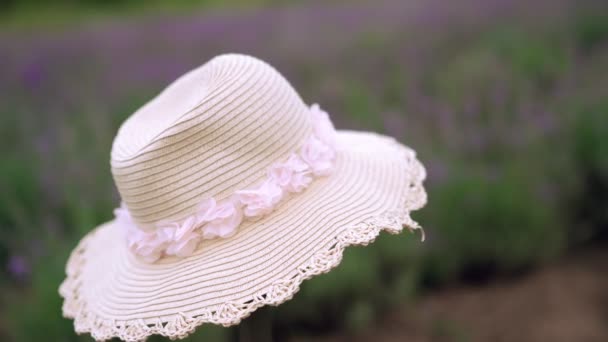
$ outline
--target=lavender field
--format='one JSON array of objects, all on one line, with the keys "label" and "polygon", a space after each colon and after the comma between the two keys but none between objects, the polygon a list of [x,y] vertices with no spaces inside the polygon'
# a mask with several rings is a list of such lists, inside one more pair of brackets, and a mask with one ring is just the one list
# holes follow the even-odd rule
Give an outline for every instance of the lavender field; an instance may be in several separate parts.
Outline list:
[{"label": "lavender field", "polygon": [[[338,129],[374,130],[393,136],[417,150],[428,171],[429,205],[413,215],[425,228],[428,240],[421,244],[414,235],[382,236],[371,247],[350,249],[337,270],[307,282],[294,300],[270,311],[277,340],[345,340],[384,336],[387,340],[438,341],[517,340],[608,341],[608,297],[601,293],[589,300],[585,317],[598,322],[598,329],[581,329],[583,335],[537,335],[531,325],[519,327],[498,319],[485,324],[497,328],[511,326],[520,335],[482,334],[452,322],[429,323],[430,328],[412,335],[406,323],[393,327],[390,336],[377,332],[396,314],[401,322],[414,322],[420,298],[442,298],[444,291],[467,284],[482,288],[517,280],[539,271],[557,269],[569,259],[586,260],[605,258],[608,235],[608,5],[605,1],[543,0],[506,0],[414,1],[272,3],[251,7],[204,7],[175,12],[108,16],[52,28],[42,24],[0,29],[0,232],[0,341],[58,341],[91,340],[73,333],[72,322],[61,317],[61,300],[56,290],[64,276],[65,259],[80,237],[97,225],[112,218],[112,209],[120,203],[109,170],[110,145],[121,122],[176,77],[223,52],[248,53],[272,63],[295,86],[307,103],[319,102],[329,112]],[[234,328],[203,327],[191,340],[233,340],[237,334]],[[447,302],[436,310],[457,313],[460,307]],[[540,301],[521,304],[521,312],[544,305]],[[584,290],[566,282],[562,294]],[[490,297],[485,305],[496,307],[503,303]]]}]

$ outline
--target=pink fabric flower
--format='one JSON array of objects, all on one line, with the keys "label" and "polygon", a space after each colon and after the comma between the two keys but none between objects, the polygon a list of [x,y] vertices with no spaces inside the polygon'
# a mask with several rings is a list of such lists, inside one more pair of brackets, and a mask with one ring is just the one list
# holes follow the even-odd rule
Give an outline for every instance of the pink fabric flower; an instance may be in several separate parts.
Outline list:
[{"label": "pink fabric flower", "polygon": [[196,248],[200,239],[200,235],[196,230],[197,226],[197,221],[195,216],[190,216],[180,224],[174,223],[166,223],[157,228],[157,243],[166,244],[166,248],[165,253],[168,255],[175,255],[181,257],[190,255]]},{"label": "pink fabric flower", "polygon": [[121,202],[121,206],[120,207],[115,209],[114,211],[115,219],[118,223],[124,226],[129,227],[133,226],[133,221],[131,216],[124,202]]},{"label": "pink fabric flower", "polygon": [[329,147],[333,149],[336,145],[336,132],[334,127],[330,119],[328,114],[320,108],[318,104],[313,104],[310,108],[312,118],[313,128],[313,132],[316,137],[323,143]]},{"label": "pink fabric flower", "polygon": [[200,241],[201,237],[198,233],[191,232],[185,235],[180,239],[175,240],[168,245],[165,252],[168,255],[174,255],[180,257],[185,257],[190,255],[194,252]]},{"label": "pink fabric flower", "polygon": [[238,197],[238,199],[244,206],[243,212],[245,216],[249,217],[265,215],[271,212],[282,197],[283,191],[279,185],[269,180],[268,180],[256,189],[250,190],[242,190],[235,193]]},{"label": "pink fabric flower", "polygon": [[156,232],[145,232],[133,227],[128,233],[128,248],[147,262],[153,262],[160,258],[167,245],[167,241],[162,236],[158,236]]},{"label": "pink fabric flower", "polygon": [[301,158],[309,165],[314,175],[319,176],[325,176],[330,174],[333,168],[333,161],[335,157],[335,151],[314,137],[310,137],[302,147],[300,154]]},{"label": "pink fabric flower", "polygon": [[200,222],[205,223],[202,229],[202,237],[206,239],[210,239],[218,237],[224,238],[233,235],[240,224],[242,222],[243,216],[242,210],[235,204],[233,200],[227,200],[221,203],[217,204],[215,200],[212,198],[203,202],[199,208],[199,213],[202,213],[199,218]]},{"label": "pink fabric flower", "polygon": [[150,263],[155,261],[161,257],[163,250],[166,246],[165,241],[160,240],[155,231],[148,232],[138,229],[129,212],[124,202],[121,202],[121,206],[114,210],[115,218],[116,222],[126,229],[127,243],[128,248],[137,255],[138,255],[145,261]]},{"label": "pink fabric flower", "polygon": [[183,240],[187,236],[193,233],[197,227],[197,221],[195,216],[189,216],[181,225],[175,224],[173,225],[174,231],[174,235],[173,240],[178,241]]},{"label": "pink fabric flower", "polygon": [[269,174],[269,178],[285,190],[291,192],[299,192],[303,190],[311,183],[312,179],[309,174],[309,166],[299,157],[295,154],[292,154],[288,160],[284,163],[273,165],[270,169]]}]

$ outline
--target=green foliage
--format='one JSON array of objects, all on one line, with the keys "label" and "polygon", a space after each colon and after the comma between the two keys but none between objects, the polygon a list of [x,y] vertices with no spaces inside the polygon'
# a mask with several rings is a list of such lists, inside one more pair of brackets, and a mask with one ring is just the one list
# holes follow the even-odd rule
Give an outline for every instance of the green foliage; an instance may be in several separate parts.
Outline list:
[{"label": "green foliage", "polygon": [[530,35],[528,31],[513,29],[508,30],[499,31],[495,34],[490,36],[489,40],[494,47],[497,54],[511,64],[514,71],[529,79],[534,80],[541,83],[552,82],[565,71],[569,62],[568,49],[559,39],[549,34],[539,37],[535,35]]},{"label": "green foliage", "polygon": [[380,116],[370,113],[377,113],[376,106],[373,99],[369,94],[369,89],[360,83],[355,81],[349,81],[345,101],[346,111],[351,115],[351,120],[362,126],[377,130],[381,130],[382,125]]},{"label": "green foliage", "polygon": [[607,180],[608,176],[608,145],[607,141],[608,133],[608,101],[597,105],[582,109],[575,119],[573,127],[574,133],[574,153],[577,157],[579,163],[583,169],[590,170],[602,176]]},{"label": "green foliage", "polygon": [[502,165],[506,170],[490,177],[470,170],[454,176],[452,180],[431,192],[435,205],[441,208],[441,215],[426,211],[423,220],[430,230],[434,230],[437,238],[430,241],[432,245],[428,261],[431,267],[427,275],[435,282],[441,282],[471,266],[489,266],[493,269],[505,271],[513,271],[533,263],[537,263],[555,255],[563,247],[565,230],[557,220],[559,213],[552,199],[544,197],[536,188],[538,182],[530,177],[529,169],[524,168],[509,170],[509,165]]},{"label": "green foliage", "polygon": [[33,268],[30,288],[23,289],[19,288],[12,289],[7,298],[10,315],[7,318],[10,329],[7,329],[13,341],[40,341],[45,340],[60,341],[86,341],[85,337],[78,338],[73,332],[73,322],[61,317],[61,312],[57,310],[62,304],[62,300],[58,295],[58,286],[64,277],[64,269],[69,251],[73,246],[54,240],[47,242],[47,246],[56,245],[51,247],[44,257],[38,260]]},{"label": "green foliage", "polygon": [[580,111],[575,119],[572,127],[574,140],[572,154],[577,166],[576,171],[581,179],[580,181],[584,186],[579,187],[570,204],[575,208],[573,214],[579,224],[571,230],[571,240],[576,242],[587,241],[599,238],[608,240],[608,139],[608,105],[605,101],[598,104],[588,106]]},{"label": "green foliage", "polygon": [[573,31],[577,41],[581,48],[587,51],[598,46],[600,44],[608,41],[608,16],[600,10],[592,14],[584,14],[580,16],[578,20],[574,23],[574,27]]}]

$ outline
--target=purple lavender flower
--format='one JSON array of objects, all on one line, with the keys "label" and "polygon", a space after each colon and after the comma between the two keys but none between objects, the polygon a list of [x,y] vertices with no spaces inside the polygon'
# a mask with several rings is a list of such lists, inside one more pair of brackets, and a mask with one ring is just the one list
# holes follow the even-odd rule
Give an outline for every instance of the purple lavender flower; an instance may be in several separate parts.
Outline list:
[{"label": "purple lavender flower", "polygon": [[30,266],[26,259],[22,256],[18,255],[12,255],[9,259],[6,267],[9,274],[15,278],[19,280],[23,280],[29,276],[31,271]]},{"label": "purple lavender flower", "polygon": [[23,69],[21,74],[23,83],[28,90],[33,91],[37,90],[40,86],[44,80],[46,75],[46,66],[41,58],[40,60],[33,61],[25,65]]}]

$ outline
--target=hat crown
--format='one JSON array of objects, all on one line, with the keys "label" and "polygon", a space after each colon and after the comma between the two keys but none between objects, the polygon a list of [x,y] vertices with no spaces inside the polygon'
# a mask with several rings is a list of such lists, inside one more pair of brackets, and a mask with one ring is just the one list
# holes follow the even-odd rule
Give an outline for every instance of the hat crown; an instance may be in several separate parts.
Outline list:
[{"label": "hat crown", "polygon": [[288,82],[271,66],[253,57],[231,54],[216,57],[205,64],[181,77],[127,119],[120,128],[113,144],[111,158],[112,173],[119,192],[135,222],[144,230],[154,229],[157,222],[165,220],[179,220],[193,213],[200,202],[211,197],[221,200],[228,197],[237,190],[247,188],[263,179],[269,166],[285,159],[302,145],[312,130],[308,108]]}]

